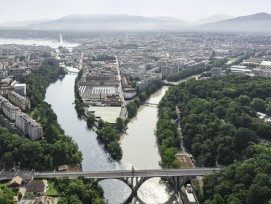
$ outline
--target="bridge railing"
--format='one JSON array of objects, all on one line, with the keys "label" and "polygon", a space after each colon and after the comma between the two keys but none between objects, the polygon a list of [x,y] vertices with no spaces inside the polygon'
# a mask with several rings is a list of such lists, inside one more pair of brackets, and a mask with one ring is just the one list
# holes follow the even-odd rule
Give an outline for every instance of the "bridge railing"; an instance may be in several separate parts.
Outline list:
[{"label": "bridge railing", "polygon": [[68,177],[75,178],[81,176],[83,176],[89,178],[100,178],[109,179],[119,178],[142,177],[161,177],[184,176],[201,176],[214,173],[215,171],[219,171],[222,169],[220,168],[192,168],[190,169],[156,169],[134,170],[125,170],[103,171],[93,171],[71,172],[59,172],[55,171],[45,172],[36,172],[32,170],[28,172],[25,171],[21,172],[20,171],[11,173],[12,172],[4,172],[0,173],[0,177],[1,179],[6,178],[11,178],[17,175],[31,175],[35,178],[52,177]]}]

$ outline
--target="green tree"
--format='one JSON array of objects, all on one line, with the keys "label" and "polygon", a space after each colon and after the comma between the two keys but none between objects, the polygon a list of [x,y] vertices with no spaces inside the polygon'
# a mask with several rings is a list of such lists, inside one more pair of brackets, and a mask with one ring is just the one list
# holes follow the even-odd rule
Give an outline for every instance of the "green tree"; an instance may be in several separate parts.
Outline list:
[{"label": "green tree", "polygon": [[266,106],[264,100],[258,98],[254,98],[251,103],[252,108],[256,111],[260,112],[265,113],[266,109]]},{"label": "green tree", "polygon": [[123,120],[122,120],[119,116],[116,120],[115,128],[120,132],[125,128],[125,125]]},{"label": "green tree", "polygon": [[95,115],[94,114],[90,114],[89,116],[88,114],[87,121],[87,125],[90,129],[94,124],[95,120]]},{"label": "green tree", "polygon": [[11,190],[9,188],[5,187],[1,187],[0,190],[0,204],[12,204],[13,202],[13,194]]}]

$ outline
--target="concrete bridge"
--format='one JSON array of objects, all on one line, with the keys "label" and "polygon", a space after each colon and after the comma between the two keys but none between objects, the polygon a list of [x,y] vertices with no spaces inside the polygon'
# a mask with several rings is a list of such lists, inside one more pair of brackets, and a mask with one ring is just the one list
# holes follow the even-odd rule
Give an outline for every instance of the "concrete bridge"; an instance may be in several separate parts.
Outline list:
[{"label": "concrete bridge", "polygon": [[147,106],[154,106],[155,107],[159,105],[155,103],[153,103],[145,102],[144,105]]},{"label": "concrete bridge", "polygon": [[[134,170],[135,169],[129,170],[122,170],[100,171],[94,171],[72,172],[38,172],[32,171],[27,173],[18,171],[15,174],[17,175],[31,175],[35,178],[55,178],[68,177],[71,179],[75,179],[80,176],[84,176],[86,178],[90,178],[94,179],[98,182],[109,179],[116,179],[121,181],[125,183],[131,190],[131,194],[127,200],[128,204],[137,194],[138,189],[142,186],[143,183],[152,178],[158,177],[163,179],[173,186],[175,194],[179,196],[180,188],[185,182],[192,177],[208,175],[221,170],[220,168],[182,168],[180,169],[172,169]],[[14,175],[14,174],[6,173],[1,172],[0,175],[0,180],[7,179],[11,179]]]}]

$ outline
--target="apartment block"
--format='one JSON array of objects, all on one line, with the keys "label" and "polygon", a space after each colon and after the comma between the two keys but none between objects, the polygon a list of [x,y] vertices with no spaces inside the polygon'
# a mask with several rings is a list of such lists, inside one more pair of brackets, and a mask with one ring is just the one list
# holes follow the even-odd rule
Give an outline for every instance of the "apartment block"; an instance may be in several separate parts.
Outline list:
[{"label": "apartment block", "polygon": [[15,121],[16,117],[21,113],[21,109],[19,107],[15,106],[12,104],[5,98],[1,96],[0,95],[0,100],[1,106],[0,104],[1,109],[6,116],[12,121]]},{"label": "apartment block", "polygon": [[29,110],[30,108],[30,100],[29,100],[25,97],[24,97],[17,93],[13,91],[11,91],[8,95],[8,99],[14,104],[18,106],[24,111]]},{"label": "apartment block", "polygon": [[30,139],[32,140],[36,140],[40,138],[43,132],[42,126],[37,122],[31,118],[31,117],[24,113],[22,113],[17,116],[16,121],[15,123],[18,128],[24,133],[22,134],[29,136]]}]

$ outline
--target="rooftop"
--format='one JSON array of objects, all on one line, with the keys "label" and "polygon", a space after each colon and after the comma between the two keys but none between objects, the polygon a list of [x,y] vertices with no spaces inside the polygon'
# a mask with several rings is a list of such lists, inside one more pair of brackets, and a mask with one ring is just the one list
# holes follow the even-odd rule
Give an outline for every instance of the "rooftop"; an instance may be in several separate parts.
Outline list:
[{"label": "rooftop", "polygon": [[262,61],[260,65],[263,66],[271,66],[271,61]]}]

